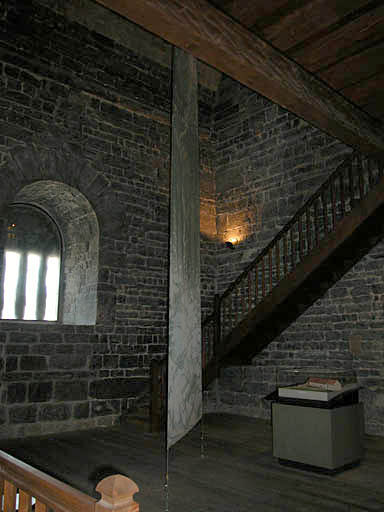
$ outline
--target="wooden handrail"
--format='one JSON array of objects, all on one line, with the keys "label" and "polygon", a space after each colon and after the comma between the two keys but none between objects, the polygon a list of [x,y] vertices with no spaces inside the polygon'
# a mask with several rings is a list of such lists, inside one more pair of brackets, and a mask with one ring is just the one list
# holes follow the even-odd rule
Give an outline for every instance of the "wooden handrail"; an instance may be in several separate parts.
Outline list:
[{"label": "wooden handrail", "polygon": [[136,484],[130,479],[122,475],[115,475],[105,478],[97,485],[96,489],[102,496],[99,501],[74,488],[67,484],[58,480],[0,450],[0,472],[1,488],[4,498],[4,512],[16,512],[16,493],[19,489],[19,512],[31,512],[32,497],[36,499],[35,512],[47,512],[49,508],[56,512],[139,512],[139,506],[133,499],[133,495],[139,490]]},{"label": "wooden handrail", "polygon": [[[321,242],[330,232],[334,231],[339,223],[367,194],[381,180],[384,173],[384,156],[380,155],[375,159],[364,157],[356,153],[349,154],[345,159],[309,199],[303,205],[268,244],[234,281],[229,285],[216,302],[215,312],[204,320],[202,326],[203,330],[204,366],[211,362],[213,353],[217,351],[218,343],[226,337],[239,322],[259,303],[268,297],[280,282],[295,271],[298,265],[313,251],[317,250]],[[219,329],[215,325],[219,321]],[[211,335],[219,331],[219,335]]]},{"label": "wooden handrail", "polygon": [[96,487],[96,491],[100,493],[102,497],[96,504],[95,512],[139,512],[139,505],[133,500],[133,495],[139,491],[138,486],[130,479],[122,475],[113,475],[103,479]]},{"label": "wooden handrail", "polygon": [[[220,297],[221,300],[232,292],[234,288],[238,285],[254,266],[276,245],[278,241],[282,239],[285,234],[289,232],[292,227],[296,224],[302,216],[315,202],[321,195],[325,191],[330,187],[330,185],[336,176],[340,174],[344,169],[348,169],[353,160],[354,154],[347,157],[317,190],[301,207],[276,235],[246,267],[242,273],[230,284]],[[206,321],[209,321],[211,317],[207,317]]]}]

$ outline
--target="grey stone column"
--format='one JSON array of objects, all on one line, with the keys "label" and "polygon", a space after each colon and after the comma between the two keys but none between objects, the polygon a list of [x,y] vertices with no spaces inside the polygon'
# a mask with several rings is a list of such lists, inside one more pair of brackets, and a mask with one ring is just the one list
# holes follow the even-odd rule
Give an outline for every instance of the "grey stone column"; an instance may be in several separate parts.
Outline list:
[{"label": "grey stone column", "polygon": [[196,60],[182,50],[174,48],[173,78],[172,141],[170,216],[170,268],[169,291],[169,333],[167,434],[169,447],[181,438],[200,420],[202,413],[201,354],[200,260],[200,204],[198,122],[198,98]]}]

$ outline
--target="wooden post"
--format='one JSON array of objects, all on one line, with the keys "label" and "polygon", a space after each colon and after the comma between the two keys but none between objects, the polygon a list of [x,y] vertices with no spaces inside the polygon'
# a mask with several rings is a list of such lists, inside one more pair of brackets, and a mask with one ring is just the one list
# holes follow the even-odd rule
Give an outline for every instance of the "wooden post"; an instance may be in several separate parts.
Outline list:
[{"label": "wooden post", "polygon": [[95,490],[100,493],[102,497],[96,504],[95,508],[95,512],[139,512],[139,504],[134,501],[133,495],[140,490],[134,481],[120,474],[107,477],[100,481]]},{"label": "wooden post", "polygon": [[151,366],[151,409],[150,413],[151,419],[151,432],[156,433],[161,432],[164,428],[164,422],[165,418],[164,414],[165,406],[165,387],[166,365],[167,361],[164,359],[160,361],[153,360]]}]

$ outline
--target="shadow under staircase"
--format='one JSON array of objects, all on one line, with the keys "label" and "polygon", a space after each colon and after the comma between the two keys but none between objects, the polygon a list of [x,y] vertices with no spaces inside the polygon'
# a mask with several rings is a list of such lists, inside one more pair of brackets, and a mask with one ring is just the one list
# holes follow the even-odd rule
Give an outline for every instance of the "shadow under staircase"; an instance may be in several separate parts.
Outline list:
[{"label": "shadow under staircase", "polygon": [[320,297],[380,240],[384,232],[384,158],[373,159],[354,153],[349,155],[274,238],[215,302],[214,312],[202,324],[204,388],[217,377],[219,368],[226,365],[249,364],[256,355],[293,322],[315,301]]}]

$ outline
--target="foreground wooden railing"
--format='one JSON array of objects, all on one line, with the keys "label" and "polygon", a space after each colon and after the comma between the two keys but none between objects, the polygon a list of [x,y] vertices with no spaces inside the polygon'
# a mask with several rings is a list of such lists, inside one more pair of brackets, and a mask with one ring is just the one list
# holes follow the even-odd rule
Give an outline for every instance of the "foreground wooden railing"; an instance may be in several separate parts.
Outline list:
[{"label": "foreground wooden railing", "polygon": [[322,242],[353,209],[383,179],[384,173],[383,160],[376,160],[353,153],[338,167],[274,238],[246,268],[221,296],[216,297],[214,313],[204,321],[202,331],[204,367],[213,360],[216,352],[222,351],[221,347],[224,340],[241,321],[260,303],[264,300],[281,281],[289,276],[306,257],[319,247]]},{"label": "foreground wooden railing", "polygon": [[[0,450],[0,480],[2,500],[1,505],[1,512],[29,512],[33,511],[39,512],[139,512],[139,506],[133,499],[133,495],[139,490],[136,484],[130,479],[122,475],[115,475],[104,478],[97,486],[95,490],[101,494],[101,499],[97,500],[50,476],[9,455]],[[31,507],[34,500],[34,508]],[[18,501],[18,508],[15,507]]]}]

